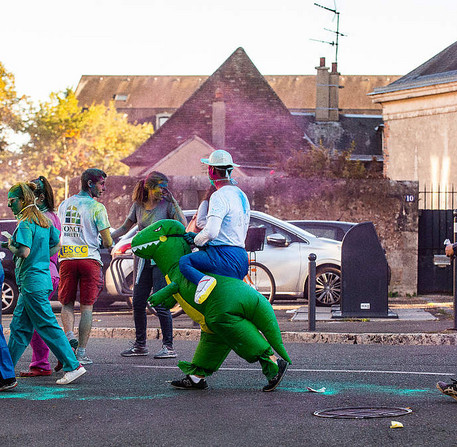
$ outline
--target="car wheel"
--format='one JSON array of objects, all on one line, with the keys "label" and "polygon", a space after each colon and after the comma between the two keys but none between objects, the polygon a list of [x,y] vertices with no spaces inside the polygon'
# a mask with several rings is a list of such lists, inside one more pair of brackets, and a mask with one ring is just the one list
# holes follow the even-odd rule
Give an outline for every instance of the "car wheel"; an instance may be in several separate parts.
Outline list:
[{"label": "car wheel", "polygon": [[329,306],[340,303],[341,295],[341,272],[337,269],[333,267],[323,267],[317,269],[316,276],[316,304],[318,305]]},{"label": "car wheel", "polygon": [[[340,303],[341,297],[341,271],[334,267],[328,266],[318,267],[316,274],[316,305],[321,306],[329,306]],[[308,298],[308,287],[306,283],[305,297]]]},{"label": "car wheel", "polygon": [[19,294],[17,286],[14,281],[9,278],[5,277],[4,282],[2,288],[2,313],[7,314],[12,314],[16,306]]}]

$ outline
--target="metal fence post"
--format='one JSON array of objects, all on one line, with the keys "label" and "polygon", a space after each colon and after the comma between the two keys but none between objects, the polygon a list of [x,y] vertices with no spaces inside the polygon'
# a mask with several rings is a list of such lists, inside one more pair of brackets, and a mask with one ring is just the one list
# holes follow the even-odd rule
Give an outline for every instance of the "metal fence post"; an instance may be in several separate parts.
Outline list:
[{"label": "metal fence post", "polygon": [[[457,259],[454,253],[453,266],[453,303],[454,321],[454,325],[452,330],[457,330]],[[457,243],[457,210],[454,209],[453,213],[454,221],[454,229],[453,227],[454,235],[454,244]]]},{"label": "metal fence post", "polygon": [[308,256],[309,262],[309,266],[308,273],[309,271],[308,282],[308,331],[315,331],[316,327],[316,258],[316,254],[312,253]]}]

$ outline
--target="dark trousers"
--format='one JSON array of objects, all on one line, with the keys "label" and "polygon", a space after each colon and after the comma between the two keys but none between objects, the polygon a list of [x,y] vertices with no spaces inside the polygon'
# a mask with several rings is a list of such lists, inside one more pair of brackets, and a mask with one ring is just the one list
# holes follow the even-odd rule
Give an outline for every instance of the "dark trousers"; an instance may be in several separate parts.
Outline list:
[{"label": "dark trousers", "polygon": [[[152,266],[149,260],[144,260],[144,266],[135,282],[133,296],[133,312],[136,335],[136,344],[145,348],[146,344],[147,316],[146,311],[147,299],[152,293],[161,289],[167,285],[164,277],[159,269],[156,265]],[[156,306],[155,309],[157,312],[163,336],[163,345],[169,348],[173,348],[173,325],[171,311],[161,306]]]}]

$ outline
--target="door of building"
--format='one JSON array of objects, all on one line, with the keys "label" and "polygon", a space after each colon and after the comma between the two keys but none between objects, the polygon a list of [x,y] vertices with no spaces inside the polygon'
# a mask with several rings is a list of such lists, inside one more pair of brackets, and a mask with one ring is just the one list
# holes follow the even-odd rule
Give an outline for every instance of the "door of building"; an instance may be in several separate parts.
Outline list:
[{"label": "door of building", "polygon": [[418,247],[418,294],[448,293],[452,294],[453,288],[453,272],[452,265],[441,267],[434,265],[434,255],[444,255],[444,240],[448,238],[453,241],[453,210],[419,210]]}]

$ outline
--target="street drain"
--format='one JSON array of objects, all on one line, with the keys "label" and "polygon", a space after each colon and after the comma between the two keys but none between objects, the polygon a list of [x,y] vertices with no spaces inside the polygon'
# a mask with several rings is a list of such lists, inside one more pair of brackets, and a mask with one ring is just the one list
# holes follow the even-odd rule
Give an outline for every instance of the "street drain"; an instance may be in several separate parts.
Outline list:
[{"label": "street drain", "polygon": [[408,408],[396,407],[345,407],[341,408],[337,408],[320,410],[313,413],[313,415],[320,417],[329,418],[352,419],[359,419],[378,418],[400,416],[408,414],[412,412],[412,410]]}]

